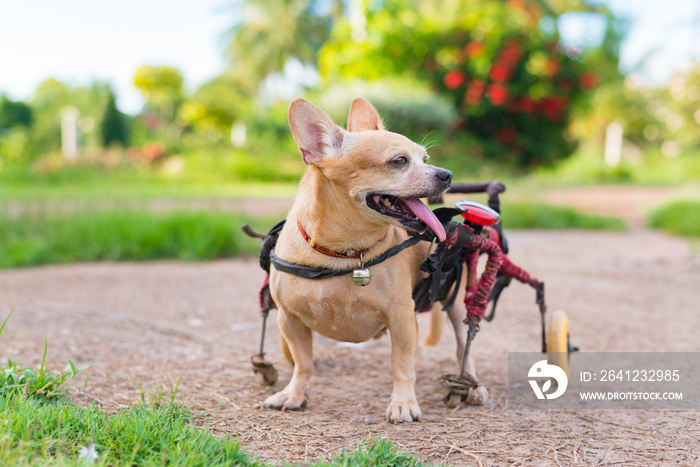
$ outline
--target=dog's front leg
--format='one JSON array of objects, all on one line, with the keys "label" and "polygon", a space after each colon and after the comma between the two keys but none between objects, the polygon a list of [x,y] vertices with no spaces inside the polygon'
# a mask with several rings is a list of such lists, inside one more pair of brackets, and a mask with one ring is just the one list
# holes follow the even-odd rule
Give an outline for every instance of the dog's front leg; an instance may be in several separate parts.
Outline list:
[{"label": "dog's front leg", "polygon": [[394,423],[420,421],[422,415],[415,394],[415,376],[414,361],[417,344],[417,324],[412,305],[409,305],[410,313],[406,313],[390,321],[388,326],[390,334],[392,351],[391,356],[392,371],[394,382],[393,391],[386,415],[389,422]]},{"label": "dog's front leg", "polygon": [[310,379],[313,371],[312,348],[312,331],[295,315],[286,312],[280,307],[278,311],[278,323],[282,334],[287,343],[294,362],[294,370],[292,378],[286,387],[281,391],[266,399],[264,403],[264,407],[286,410],[297,410],[306,405],[306,398]]}]

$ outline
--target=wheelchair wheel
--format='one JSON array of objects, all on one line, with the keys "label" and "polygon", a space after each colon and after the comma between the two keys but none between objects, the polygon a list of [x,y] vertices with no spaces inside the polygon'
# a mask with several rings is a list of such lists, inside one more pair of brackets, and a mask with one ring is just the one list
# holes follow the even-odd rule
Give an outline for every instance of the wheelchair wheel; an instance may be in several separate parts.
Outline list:
[{"label": "wheelchair wheel", "polygon": [[570,327],[567,315],[562,311],[554,311],[549,318],[547,333],[547,359],[549,364],[553,364],[559,366],[569,377],[569,363],[570,337]]}]

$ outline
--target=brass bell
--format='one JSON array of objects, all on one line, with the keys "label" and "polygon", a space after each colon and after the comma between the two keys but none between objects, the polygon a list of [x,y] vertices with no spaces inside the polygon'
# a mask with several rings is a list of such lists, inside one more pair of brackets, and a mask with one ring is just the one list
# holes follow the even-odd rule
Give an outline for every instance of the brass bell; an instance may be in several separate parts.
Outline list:
[{"label": "brass bell", "polygon": [[353,281],[356,285],[361,286],[365,286],[369,284],[371,280],[371,273],[369,269],[365,268],[357,268],[353,270],[352,275]]}]

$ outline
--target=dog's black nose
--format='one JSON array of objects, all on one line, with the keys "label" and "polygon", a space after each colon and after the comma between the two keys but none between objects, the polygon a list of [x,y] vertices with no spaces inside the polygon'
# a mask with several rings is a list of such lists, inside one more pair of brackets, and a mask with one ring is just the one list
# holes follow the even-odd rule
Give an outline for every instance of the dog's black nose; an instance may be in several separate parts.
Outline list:
[{"label": "dog's black nose", "polygon": [[444,169],[439,169],[435,174],[438,179],[445,183],[445,185],[450,185],[453,174],[449,171]]}]

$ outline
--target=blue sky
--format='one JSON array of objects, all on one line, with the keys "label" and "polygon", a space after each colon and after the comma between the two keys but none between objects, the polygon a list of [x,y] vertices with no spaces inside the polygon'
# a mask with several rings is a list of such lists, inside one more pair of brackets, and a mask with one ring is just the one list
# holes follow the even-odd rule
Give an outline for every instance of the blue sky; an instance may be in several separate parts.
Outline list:
[{"label": "blue sky", "polygon": [[[225,69],[223,53],[226,42],[226,31],[236,20],[235,9],[225,0],[0,0],[0,93],[6,93],[13,99],[29,99],[38,84],[51,76],[73,85],[86,85],[95,79],[111,82],[117,92],[119,108],[131,113],[137,112],[142,104],[138,91],[133,88],[131,81],[137,67],[143,64],[175,66],[182,71],[188,87],[192,89]],[[644,63],[644,73],[654,81],[661,82],[672,70],[687,68],[693,56],[700,60],[700,0],[601,0],[618,14],[631,18],[632,26],[622,49],[622,67],[630,71],[649,51],[659,50]],[[596,25],[574,21],[566,27],[571,37],[596,36]]]}]

